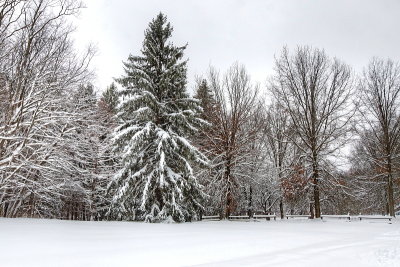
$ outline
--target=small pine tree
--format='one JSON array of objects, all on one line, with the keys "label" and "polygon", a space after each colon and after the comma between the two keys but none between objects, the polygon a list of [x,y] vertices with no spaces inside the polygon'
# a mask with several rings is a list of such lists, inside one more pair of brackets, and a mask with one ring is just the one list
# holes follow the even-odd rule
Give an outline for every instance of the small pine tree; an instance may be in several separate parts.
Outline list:
[{"label": "small pine tree", "polygon": [[118,96],[117,89],[115,85],[115,83],[112,83],[103,93],[101,100],[103,102],[104,102],[108,109],[111,114],[115,114],[116,112],[117,107],[118,103]]},{"label": "small pine tree", "polygon": [[178,222],[189,221],[196,218],[198,211],[203,208],[200,203],[203,195],[201,187],[193,173],[192,164],[196,162],[202,164],[207,164],[207,158],[186,139],[206,123],[199,117],[201,110],[197,101],[189,97],[186,91],[186,83],[187,61],[182,60],[186,46],[178,47],[167,41],[171,36],[173,29],[164,15],[160,13],[150,24],[146,31],[141,56],[130,56],[124,64],[126,75],[116,80],[124,87],[120,92],[120,102],[117,115],[119,122],[114,139],[116,150],[121,153],[122,167],[115,177],[114,182],[110,187],[114,189],[113,205],[111,209],[113,215],[121,219],[144,220],[148,222],[171,220]]},{"label": "small pine tree", "polygon": [[215,110],[216,103],[213,92],[212,91],[210,87],[209,87],[206,79],[202,79],[197,81],[197,85],[195,95],[194,97],[199,100],[200,100],[200,104],[203,110],[201,114],[203,119],[208,120],[207,117],[211,116],[212,114]]}]

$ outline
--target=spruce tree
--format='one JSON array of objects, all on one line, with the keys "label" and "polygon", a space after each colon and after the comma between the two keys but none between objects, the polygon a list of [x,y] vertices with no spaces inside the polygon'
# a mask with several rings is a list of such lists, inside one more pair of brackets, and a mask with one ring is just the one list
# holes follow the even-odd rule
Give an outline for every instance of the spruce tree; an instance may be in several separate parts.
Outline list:
[{"label": "spruce tree", "polygon": [[101,100],[106,105],[109,110],[110,113],[115,114],[118,103],[118,96],[117,89],[114,83],[111,84],[111,85],[107,87],[107,89],[103,92]]},{"label": "spruce tree", "polygon": [[178,47],[169,42],[173,29],[164,15],[160,13],[149,25],[145,33],[145,37],[140,56],[129,56],[128,61],[124,63],[126,75],[116,80],[123,87],[120,93],[120,102],[117,115],[120,124],[116,129],[114,140],[116,150],[121,153],[122,167],[116,175],[111,187],[114,191],[112,213],[120,219],[131,220],[144,220],[148,222],[154,222],[168,220],[179,222],[194,220],[202,207],[200,203],[203,194],[192,168],[194,163],[207,164],[207,158],[186,139],[205,123],[200,117],[201,108],[196,100],[189,97],[186,91],[186,83],[187,61],[182,59],[186,46]]},{"label": "spruce tree", "polygon": [[201,106],[203,110],[201,114],[202,114],[202,118],[208,121],[207,117],[212,116],[215,111],[216,107],[216,103],[213,92],[212,91],[210,87],[209,87],[206,79],[202,79],[197,81],[196,91],[194,97],[200,101],[200,106]]}]

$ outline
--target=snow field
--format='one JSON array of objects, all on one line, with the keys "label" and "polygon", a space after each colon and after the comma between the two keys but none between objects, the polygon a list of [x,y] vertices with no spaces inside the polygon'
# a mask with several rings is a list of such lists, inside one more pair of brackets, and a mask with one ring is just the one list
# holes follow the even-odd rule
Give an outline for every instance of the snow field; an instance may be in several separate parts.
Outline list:
[{"label": "snow field", "polygon": [[151,224],[132,222],[87,222],[27,219],[0,219],[0,266],[146,266],[297,266],[400,266],[400,224],[397,219],[391,224],[380,221],[354,221],[350,222],[331,219],[326,221],[314,220],[285,220],[252,222],[222,221],[175,224]]}]

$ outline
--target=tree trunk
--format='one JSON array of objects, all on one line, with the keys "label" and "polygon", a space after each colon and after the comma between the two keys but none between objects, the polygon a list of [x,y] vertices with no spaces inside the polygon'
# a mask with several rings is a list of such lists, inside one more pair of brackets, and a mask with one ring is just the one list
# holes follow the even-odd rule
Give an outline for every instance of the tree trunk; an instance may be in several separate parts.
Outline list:
[{"label": "tree trunk", "polygon": [[388,193],[387,191],[388,199],[388,205],[389,215],[391,216],[395,216],[394,208],[394,204],[393,187],[393,180],[392,175],[393,174],[389,173],[388,178],[388,183],[387,187]]},{"label": "tree trunk", "polygon": [[310,204],[309,210],[310,208],[310,218],[313,219],[315,218],[314,207],[313,202],[310,202],[309,206]]},{"label": "tree trunk", "polygon": [[30,218],[34,218],[34,213],[35,207],[34,209],[35,203],[35,197],[34,192],[32,192],[30,193],[29,204],[29,216]]},{"label": "tree trunk", "polygon": [[315,214],[315,218],[320,218],[321,213],[320,208],[320,194],[319,190],[318,179],[317,177],[314,177],[314,204]]},{"label": "tree trunk", "polygon": [[[388,175],[387,176],[387,200],[389,215],[391,216],[395,216],[394,207],[393,185],[392,166],[392,160],[390,155],[391,153],[389,138],[390,137],[386,137],[386,152],[388,156],[387,157],[387,167],[386,167]],[[388,136],[388,134],[385,135]]]},{"label": "tree trunk", "polygon": [[228,219],[231,214],[232,199],[232,195],[230,191],[230,188],[229,188],[226,196],[226,200],[225,215],[225,220],[227,217]]},{"label": "tree trunk", "polygon": [[231,177],[230,175],[231,171],[230,167],[231,161],[228,155],[225,167],[225,177],[227,185],[226,192],[226,197],[225,215],[225,219],[230,217],[229,216],[231,215],[233,203],[232,186],[231,182]]},{"label": "tree trunk", "polygon": [[320,208],[320,197],[319,186],[318,182],[319,178],[318,164],[317,163],[316,155],[314,153],[313,160],[313,175],[312,179],[313,187],[314,209],[315,213],[314,212],[315,218],[320,218],[321,213]]},{"label": "tree trunk", "polygon": [[280,215],[281,219],[284,219],[284,215],[283,204],[282,198],[281,198],[279,206],[280,210]]},{"label": "tree trunk", "polygon": [[251,219],[253,216],[253,211],[252,206],[253,208],[252,197],[252,187],[250,184],[249,189],[249,195],[248,210],[248,215]]}]

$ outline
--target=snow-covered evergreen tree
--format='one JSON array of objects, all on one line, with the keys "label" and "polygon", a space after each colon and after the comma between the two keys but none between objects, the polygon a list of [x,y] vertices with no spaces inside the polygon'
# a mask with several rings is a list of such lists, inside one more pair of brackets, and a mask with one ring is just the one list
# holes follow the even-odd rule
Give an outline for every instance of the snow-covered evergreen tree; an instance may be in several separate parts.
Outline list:
[{"label": "snow-covered evergreen tree", "polygon": [[118,94],[117,89],[114,83],[112,83],[104,92],[102,95],[101,102],[104,103],[104,104],[109,111],[109,112],[113,114],[116,113],[116,109],[118,104]]},{"label": "snow-covered evergreen tree", "polygon": [[198,79],[194,97],[200,101],[200,105],[203,109],[201,118],[206,119],[213,114],[216,110],[216,103],[215,99],[214,94],[208,84],[206,79]]},{"label": "snow-covered evergreen tree", "polygon": [[115,177],[114,182],[111,187],[114,192],[112,214],[118,218],[123,219],[144,220],[148,222],[171,220],[178,222],[189,221],[196,218],[198,212],[202,207],[200,202],[203,195],[201,188],[193,172],[192,167],[193,163],[206,164],[208,159],[186,139],[205,123],[200,117],[201,109],[195,99],[189,97],[186,91],[186,83],[187,61],[181,59],[186,46],[177,47],[168,41],[173,30],[165,15],[160,13],[150,24],[146,31],[141,56],[130,56],[124,64],[126,75],[116,80],[124,87],[120,92],[120,102],[117,115],[119,122],[114,139],[117,151],[121,153],[122,167]]}]

